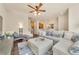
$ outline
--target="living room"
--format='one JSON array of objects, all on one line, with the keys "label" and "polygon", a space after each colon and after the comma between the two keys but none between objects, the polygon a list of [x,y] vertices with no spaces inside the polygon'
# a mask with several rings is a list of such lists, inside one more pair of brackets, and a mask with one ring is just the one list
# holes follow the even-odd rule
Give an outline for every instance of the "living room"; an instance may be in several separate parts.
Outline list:
[{"label": "living room", "polygon": [[79,38],[79,25],[78,27],[79,23],[79,16],[78,18],[79,12],[78,13],[79,9],[79,4],[77,3],[72,4],[74,3],[0,3],[0,40],[1,38],[0,43],[0,50],[3,50],[0,53],[2,55],[79,55],[79,40],[78,42]]}]

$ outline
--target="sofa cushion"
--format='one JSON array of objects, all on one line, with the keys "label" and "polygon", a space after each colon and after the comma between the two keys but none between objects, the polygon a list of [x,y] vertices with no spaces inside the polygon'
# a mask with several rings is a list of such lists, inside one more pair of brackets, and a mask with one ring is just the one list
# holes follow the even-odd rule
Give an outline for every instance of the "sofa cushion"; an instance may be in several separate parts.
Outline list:
[{"label": "sofa cushion", "polygon": [[62,39],[64,32],[62,31],[53,31],[53,36],[57,37],[61,37]]},{"label": "sofa cushion", "polygon": [[73,32],[65,32],[64,34],[64,38],[70,40],[71,40],[74,34]]},{"label": "sofa cushion", "polygon": [[79,33],[74,33],[74,35],[72,39],[73,42],[79,41]]},{"label": "sofa cushion", "polygon": [[51,31],[46,31],[46,35],[49,36],[53,36],[53,32]]}]

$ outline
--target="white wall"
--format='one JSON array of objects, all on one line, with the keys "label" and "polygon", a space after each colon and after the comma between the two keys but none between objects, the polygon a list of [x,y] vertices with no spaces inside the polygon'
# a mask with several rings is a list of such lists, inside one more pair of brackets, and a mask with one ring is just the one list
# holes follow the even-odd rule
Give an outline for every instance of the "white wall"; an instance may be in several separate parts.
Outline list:
[{"label": "white wall", "polygon": [[5,28],[5,32],[9,32],[7,31],[12,32],[19,32],[19,23],[22,23],[23,25],[23,31],[24,33],[28,33],[29,32],[28,29],[28,15],[25,13],[17,11],[12,11],[14,12],[7,11],[7,14],[8,18],[9,19],[5,20],[5,25],[6,23]]},{"label": "white wall", "polygon": [[69,9],[69,31],[78,32],[79,32],[79,5],[75,5],[77,6],[74,6],[70,8]]},{"label": "white wall", "polygon": [[[54,29],[57,30],[58,30],[58,21],[57,17],[55,17],[50,19],[49,19],[44,22],[46,22],[46,26],[50,25],[50,24],[54,24]],[[47,28],[48,27],[46,27],[46,28]]]},{"label": "white wall", "polygon": [[66,10],[65,13],[60,14],[58,17],[58,30],[63,30],[68,31],[68,10]]},{"label": "white wall", "polygon": [[3,22],[2,27],[3,25],[2,29],[2,33],[4,33],[5,29],[5,24],[6,26],[5,22],[7,19],[7,14],[5,9],[3,5],[4,4],[0,4],[0,16],[4,17],[3,18]]},{"label": "white wall", "polygon": [[57,17],[51,17],[51,18],[44,20],[46,19],[42,20],[43,19],[38,20],[38,22],[43,22],[45,25],[44,29],[47,29],[49,25],[50,27],[50,24],[54,24],[54,29],[57,30],[58,28],[58,21]]}]

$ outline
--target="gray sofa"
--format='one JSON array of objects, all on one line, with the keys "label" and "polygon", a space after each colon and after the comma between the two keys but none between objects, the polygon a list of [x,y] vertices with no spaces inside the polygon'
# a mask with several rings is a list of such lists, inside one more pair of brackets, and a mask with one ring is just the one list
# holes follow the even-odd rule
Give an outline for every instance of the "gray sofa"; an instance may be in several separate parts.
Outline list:
[{"label": "gray sofa", "polygon": [[47,31],[49,32],[45,31],[43,35],[43,33],[42,31],[42,35],[38,34],[41,36],[46,37],[44,38],[48,38],[52,40],[53,40],[54,44],[52,47],[53,53],[55,55],[70,55],[69,50],[69,48],[72,48],[70,47],[74,45],[76,41],[79,41],[79,32],[76,36],[76,33],[72,32],[64,31]]},{"label": "gray sofa", "polygon": [[53,53],[53,55],[70,55],[69,50],[69,49],[73,44],[73,42],[69,40],[62,40],[60,41],[52,47]]},{"label": "gray sofa", "polygon": [[44,31],[45,30],[41,31],[43,32],[39,31],[39,36],[40,36],[50,39],[54,41],[54,45],[55,44],[61,40],[64,39],[63,34],[64,36],[64,32],[62,31],[52,31],[46,30]]},{"label": "gray sofa", "polygon": [[30,33],[31,34],[19,34],[16,32],[14,32],[12,36],[13,36],[14,40],[24,39],[27,40],[33,37],[34,36]]}]

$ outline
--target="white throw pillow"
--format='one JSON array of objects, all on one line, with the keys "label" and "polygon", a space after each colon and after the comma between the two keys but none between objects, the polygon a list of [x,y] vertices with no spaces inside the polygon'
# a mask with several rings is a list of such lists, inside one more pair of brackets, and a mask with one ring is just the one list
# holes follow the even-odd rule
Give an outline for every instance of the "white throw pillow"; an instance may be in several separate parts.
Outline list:
[{"label": "white throw pillow", "polygon": [[44,30],[39,30],[39,35],[44,36],[46,35],[46,31]]},{"label": "white throw pillow", "polygon": [[64,38],[70,40],[71,40],[74,34],[73,32],[65,32],[64,34]]}]

